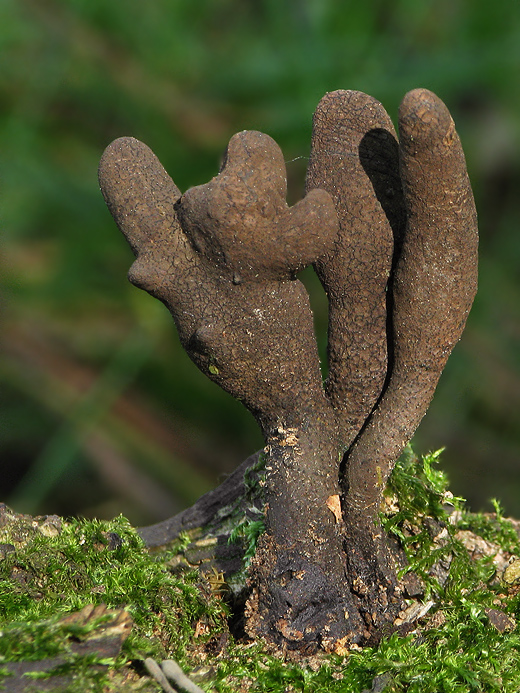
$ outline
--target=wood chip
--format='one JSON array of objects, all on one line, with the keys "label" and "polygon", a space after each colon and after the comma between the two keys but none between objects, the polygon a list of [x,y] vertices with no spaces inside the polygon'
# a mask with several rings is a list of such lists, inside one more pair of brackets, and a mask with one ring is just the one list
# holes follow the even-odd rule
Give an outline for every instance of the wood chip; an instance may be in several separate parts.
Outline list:
[{"label": "wood chip", "polygon": [[342,512],[341,507],[340,498],[338,494],[332,495],[328,497],[326,502],[327,506],[335,516],[336,523],[342,522]]}]

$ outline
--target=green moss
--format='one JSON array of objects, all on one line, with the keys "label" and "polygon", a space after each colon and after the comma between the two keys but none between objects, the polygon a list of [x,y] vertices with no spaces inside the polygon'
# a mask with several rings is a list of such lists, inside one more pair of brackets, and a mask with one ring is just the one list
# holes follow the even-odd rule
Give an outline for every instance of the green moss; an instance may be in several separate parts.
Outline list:
[{"label": "green moss", "polygon": [[479,513],[475,514],[464,511],[458,525],[460,529],[470,529],[485,539],[491,542],[496,543],[506,551],[520,555],[520,537],[510,521],[504,518],[502,508],[500,504],[495,498],[491,502],[495,510],[494,514]]},{"label": "green moss", "polygon": [[[23,523],[8,535],[0,533],[0,543],[16,548],[3,551],[0,569],[0,667],[7,662],[55,656],[66,656],[65,670],[75,671],[70,691],[133,690],[121,673],[132,662],[151,655],[157,659],[172,655],[191,672],[203,658],[210,677],[198,682],[203,688],[224,693],[252,687],[252,691],[280,693],[284,691],[352,693],[375,687],[388,693],[515,692],[520,691],[520,630],[513,619],[520,619],[520,588],[502,583],[489,556],[475,561],[457,538],[459,530],[469,530],[500,547],[506,555],[520,553],[517,534],[497,504],[494,516],[465,512],[463,501],[450,495],[445,475],[438,469],[439,452],[419,459],[407,448],[389,481],[382,520],[387,532],[396,536],[406,549],[410,565],[401,572],[413,570],[426,584],[426,597],[436,601],[428,616],[406,638],[394,634],[375,647],[351,652],[348,657],[318,656],[301,665],[287,663],[262,651],[262,643],[246,644],[230,640],[222,653],[211,656],[211,648],[199,646],[204,639],[213,642],[225,629],[225,607],[196,572],[188,572],[177,578],[166,569],[173,553],[150,555],[124,517],[110,522],[75,520],[63,524],[59,532]],[[101,671],[92,667],[97,661],[72,654],[69,645],[71,639],[87,638],[89,630],[97,627],[97,621],[81,627],[59,622],[63,614],[79,609],[89,603],[103,603],[112,608],[126,607],[136,623],[117,661],[103,661],[108,667]],[[491,608],[511,619],[511,628],[502,632],[490,623]],[[449,564],[449,577],[442,581],[434,568],[441,561]],[[238,530],[254,542],[253,520]],[[154,684],[148,681],[146,690],[154,690]]]},{"label": "green moss", "polygon": [[[203,621],[213,633],[224,629],[226,613],[221,601],[212,597],[197,572],[191,572],[177,578],[164,567],[165,557],[150,555],[137,534],[125,518],[120,517],[110,522],[91,520],[71,520],[51,535],[35,522],[16,522],[0,538],[1,543],[16,549],[6,552],[0,566],[0,663],[64,655],[81,671],[81,658],[69,654],[67,635],[82,638],[85,634],[76,626],[63,625],[58,621],[64,614],[76,611],[88,604],[104,604],[110,608],[126,608],[135,623],[118,660],[118,665],[149,656],[161,658],[171,656],[185,663],[192,643],[195,624]],[[86,662],[86,669],[92,669],[91,662]]]},{"label": "green moss", "polygon": [[245,517],[232,531],[229,538],[229,542],[236,542],[241,540],[245,546],[244,563],[246,570],[255,553],[257,542],[259,537],[265,530],[265,523],[263,519],[263,513],[259,512],[260,519],[254,520]]},{"label": "green moss", "polygon": [[[493,601],[494,596],[492,591],[481,589],[482,584],[487,584],[495,574],[496,570],[491,556],[484,556],[478,560],[471,559],[467,550],[457,538],[459,530],[469,530],[487,541],[491,541],[507,553],[520,554],[519,538],[512,524],[502,516],[498,503],[495,515],[472,514],[464,509],[464,499],[454,496],[449,492],[447,478],[437,467],[442,450],[418,459],[409,446],[396,466],[388,484],[387,497],[395,497],[399,510],[382,514],[382,523],[388,533],[396,535],[406,551],[410,565],[402,572],[414,572],[422,578],[426,585],[428,598],[433,594],[440,600],[478,586],[479,600]],[[432,567],[443,560],[449,562],[449,575],[445,584],[441,585],[435,575],[431,573]]]},{"label": "green moss", "polygon": [[[441,451],[419,458],[408,447],[396,466],[387,488],[387,510],[381,515],[386,532],[397,536],[406,549],[410,565],[401,572],[413,571],[421,576],[426,586],[425,600],[432,597],[437,604],[414,632],[403,638],[395,634],[380,643],[378,647],[354,651],[347,657],[329,656],[310,663],[313,668],[293,665],[265,656],[259,646],[248,650],[239,646],[219,667],[215,687],[221,693],[235,691],[245,681],[254,681],[253,691],[285,691],[351,693],[371,690],[376,682],[381,691],[396,693],[450,693],[454,691],[469,693],[517,693],[520,688],[520,627],[501,632],[491,624],[488,612],[493,608],[515,618],[520,617],[520,588],[509,589],[497,579],[491,558],[471,559],[467,550],[456,537],[460,529],[467,529],[499,545],[503,551],[520,553],[516,532],[510,522],[504,519],[498,505],[496,516],[474,515],[465,511],[463,499],[454,497],[449,491],[446,476],[438,467]],[[449,562],[449,575],[443,585],[430,569],[443,560]]]},{"label": "green moss", "polygon": [[265,477],[265,455],[261,452],[256,463],[247,469],[244,475],[244,480],[249,507],[247,513],[232,518],[232,529],[229,536],[229,543],[242,543],[244,547],[244,571],[248,568],[250,562],[256,551],[256,547],[259,536],[265,531],[262,492],[262,483]]}]

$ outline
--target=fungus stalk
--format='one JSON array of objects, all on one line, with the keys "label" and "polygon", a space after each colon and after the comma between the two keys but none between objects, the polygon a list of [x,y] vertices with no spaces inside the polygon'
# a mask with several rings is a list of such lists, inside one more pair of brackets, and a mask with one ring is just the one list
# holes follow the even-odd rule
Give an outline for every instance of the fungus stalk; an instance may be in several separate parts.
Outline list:
[{"label": "fungus stalk", "polygon": [[[113,217],[137,256],[128,278],[160,300],[170,309],[183,346],[194,363],[210,378],[246,406],[258,422],[265,439],[265,477],[258,481],[265,527],[249,570],[246,631],[279,645],[309,653],[319,648],[342,653],[350,644],[373,641],[401,608],[402,598],[392,554],[378,525],[378,512],[387,477],[427,409],[448,355],[459,339],[476,289],[477,245],[476,215],[462,151],[449,113],[437,97],[424,89],[407,94],[400,109],[399,143],[388,115],[378,101],[360,92],[338,91],[325,95],[315,113],[305,198],[292,207],[287,206],[285,165],[281,151],[271,138],[259,132],[241,132],[230,140],[221,172],[208,183],[181,193],[147,146],[132,138],[118,139],[105,150],[99,169],[101,189]],[[191,509],[141,533],[150,545],[170,542],[185,526],[215,527],[245,487],[227,481]],[[328,379],[322,382],[309,298],[296,273],[312,264],[329,298]],[[240,469],[256,469],[257,456]]]}]

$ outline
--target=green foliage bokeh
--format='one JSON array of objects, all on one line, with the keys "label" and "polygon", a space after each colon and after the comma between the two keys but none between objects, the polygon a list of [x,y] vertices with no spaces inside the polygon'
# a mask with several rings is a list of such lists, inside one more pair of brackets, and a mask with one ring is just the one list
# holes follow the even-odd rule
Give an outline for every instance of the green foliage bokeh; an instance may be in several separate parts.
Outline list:
[{"label": "green foliage bokeh", "polygon": [[[171,320],[162,305],[125,282],[132,255],[106,211],[95,176],[103,148],[119,135],[134,135],[152,147],[181,190],[212,178],[231,134],[242,129],[260,129],[277,139],[288,163],[289,199],[294,203],[302,192],[314,108],[324,92],[340,88],[361,89],[382,101],[395,121],[401,96],[414,87],[432,88],[449,106],[461,135],[476,196],[481,232],[481,287],[468,327],[448,366],[431,409],[415,441],[420,450],[446,445],[445,459],[456,492],[466,496],[477,510],[489,496],[501,497],[508,512],[520,514],[520,359],[519,204],[517,193],[520,176],[520,8],[514,0],[470,0],[340,2],[333,0],[199,0],[164,0],[109,2],[102,0],[3,0],[0,4],[0,332],[0,496],[20,510],[112,516],[124,511],[135,523],[158,520],[188,504],[262,443],[252,418],[199,373],[180,349]],[[321,345],[326,327],[323,297],[316,295],[316,322]]]}]

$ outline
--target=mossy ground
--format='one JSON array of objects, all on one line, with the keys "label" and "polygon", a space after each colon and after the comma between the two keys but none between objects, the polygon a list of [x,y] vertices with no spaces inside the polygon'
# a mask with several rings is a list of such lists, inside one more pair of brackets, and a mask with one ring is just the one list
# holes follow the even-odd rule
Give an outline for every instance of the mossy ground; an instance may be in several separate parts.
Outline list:
[{"label": "mossy ground", "polygon": [[[266,653],[261,643],[240,643],[227,633],[228,609],[218,579],[208,582],[192,571],[176,577],[168,569],[169,554],[150,555],[132,527],[122,516],[110,522],[84,520],[32,522],[26,518],[15,530],[0,527],[0,669],[6,662],[36,660],[63,654],[75,676],[68,691],[160,690],[157,684],[146,677],[142,664],[144,657],[175,658],[189,672],[195,672],[200,686],[209,691],[320,691],[336,693],[371,691],[422,693],[477,692],[517,693],[520,688],[520,593],[513,578],[504,583],[494,553],[500,552],[502,562],[520,555],[518,535],[513,524],[503,518],[499,506],[493,515],[465,513],[462,501],[448,494],[445,476],[437,469],[438,453],[418,460],[410,450],[403,455],[389,483],[383,523],[405,546],[410,564],[407,569],[420,577],[425,587],[422,602],[433,601],[431,609],[404,638],[396,633],[381,641],[377,647],[351,651],[347,657],[323,656],[295,664]],[[135,622],[118,658],[98,661],[91,655],[83,658],[70,651],[70,639],[80,640],[99,625],[96,621],[82,626],[64,623],[62,616],[93,603],[116,609],[126,608]],[[489,548],[479,557],[471,556],[459,537],[473,531]],[[434,567],[449,564],[448,578],[441,580]],[[7,676],[2,682],[9,691]]]}]

